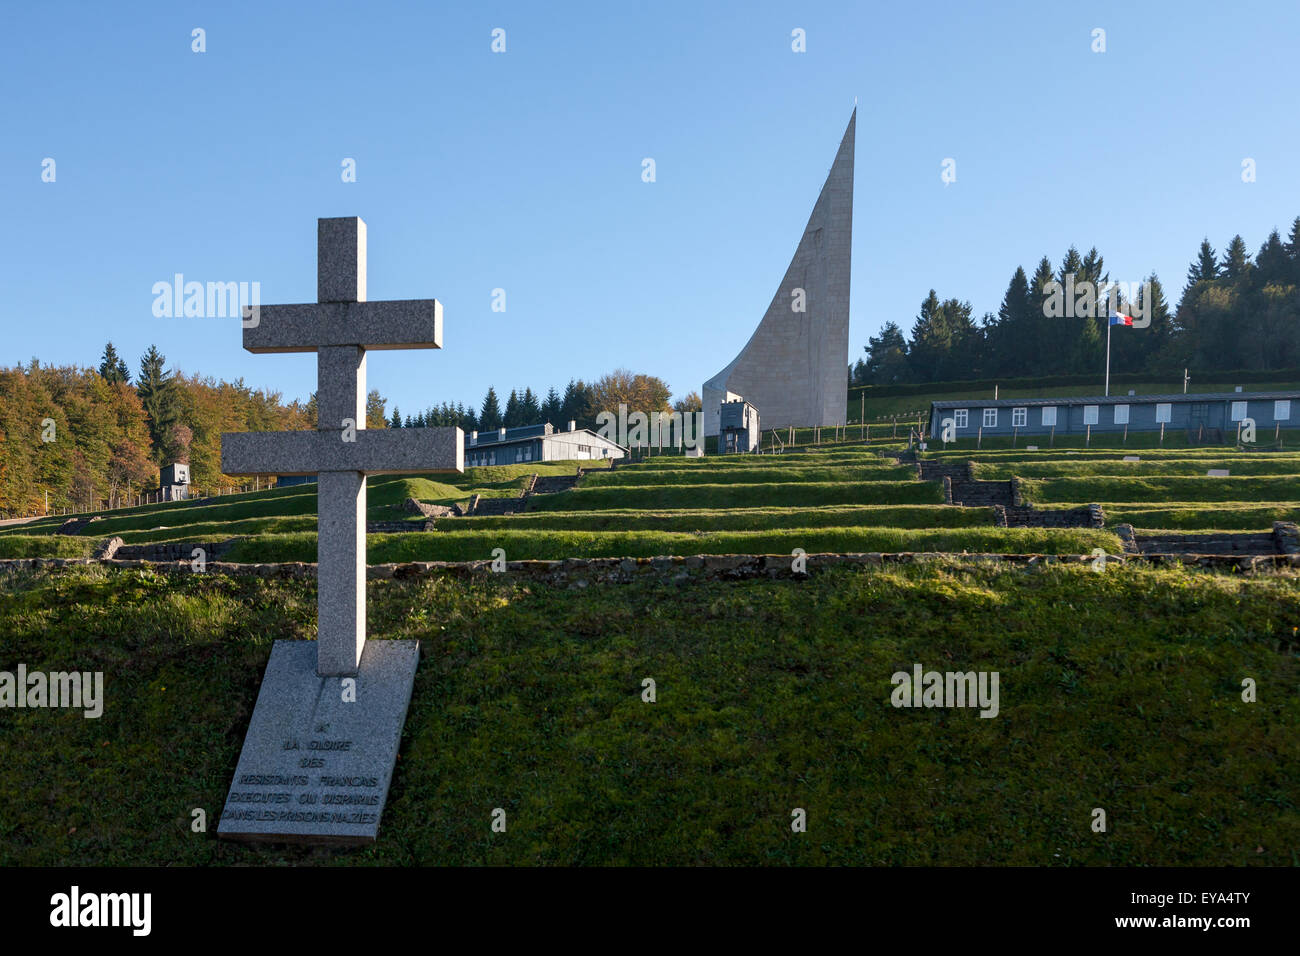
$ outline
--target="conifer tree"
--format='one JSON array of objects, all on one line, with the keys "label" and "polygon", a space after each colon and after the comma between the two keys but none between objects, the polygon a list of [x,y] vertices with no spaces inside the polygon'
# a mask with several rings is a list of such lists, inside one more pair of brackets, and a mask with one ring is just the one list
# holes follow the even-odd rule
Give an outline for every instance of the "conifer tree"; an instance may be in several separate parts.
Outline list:
[{"label": "conifer tree", "polygon": [[528,386],[520,399],[519,406],[520,425],[535,425],[541,420],[541,409],[536,396]]},{"label": "conifer tree", "polygon": [[1232,282],[1246,278],[1251,268],[1250,258],[1244,241],[1240,235],[1235,235],[1225,250],[1221,271],[1221,277]]},{"label": "conifer tree", "polygon": [[1286,249],[1277,230],[1273,229],[1255,257],[1256,276],[1261,287],[1271,284],[1286,284],[1290,277],[1290,262]]},{"label": "conifer tree", "polygon": [[173,426],[179,422],[179,411],[177,397],[171,373],[165,370],[165,357],[152,344],[142,358],[136,385],[136,390],[146,413],[154,460],[161,464],[171,451],[167,444],[167,440]]},{"label": "conifer tree", "polygon": [[497,396],[493,387],[489,387],[482,404],[478,422],[478,431],[494,431],[500,428],[502,423],[502,417]]},{"label": "conifer tree", "polygon": [[854,371],[860,378],[859,384],[887,385],[900,383],[906,380],[908,371],[907,354],[907,343],[899,326],[891,321],[887,321],[877,336],[870,336],[864,349],[869,357],[866,361],[860,359]]},{"label": "conifer tree", "polygon": [[558,428],[563,427],[565,423],[561,422],[562,414],[561,399],[555,387],[551,386],[548,390],[546,398],[542,405],[541,412],[541,421],[550,423]]},{"label": "conifer tree", "polygon": [[948,343],[940,302],[935,291],[931,289],[927,297],[923,300],[910,334],[908,353],[909,364],[917,381],[937,381]]},{"label": "conifer tree", "polygon": [[1067,282],[1067,277],[1072,275],[1075,283],[1080,280],[1083,268],[1083,260],[1075,246],[1071,246],[1063,258],[1060,270],[1056,279],[1064,286]]},{"label": "conifer tree", "polygon": [[1017,374],[1033,366],[1041,326],[1042,312],[1036,312],[1028,278],[1022,266],[1018,267],[1011,278],[999,308],[996,322],[987,331],[989,348],[994,366],[987,370],[993,374]]},{"label": "conifer tree", "polygon": [[1139,289],[1136,301],[1136,309],[1149,325],[1141,333],[1141,339],[1134,339],[1141,344],[1136,360],[1123,370],[1129,371],[1144,371],[1163,366],[1170,367],[1177,365],[1176,361],[1170,362],[1167,355],[1174,330],[1172,316],[1158,276],[1153,273]]},{"label": "conifer tree", "polygon": [[502,418],[504,427],[509,429],[520,425],[520,402],[516,391],[513,388],[507,400]]},{"label": "conifer tree", "polygon": [[130,375],[126,364],[110,341],[106,344],[98,371],[101,377],[112,384],[118,382],[129,384],[130,380]]},{"label": "conifer tree", "polygon": [[1198,251],[1197,258],[1189,268],[1184,294],[1199,282],[1204,281],[1213,281],[1219,277],[1219,268],[1216,254],[1207,239],[1203,239]]},{"label": "conifer tree", "polygon": [[1300,288],[1300,215],[1294,221],[1286,245],[1286,250],[1290,264],[1289,281]]},{"label": "conifer tree", "polygon": [[584,417],[584,411],[581,405],[582,398],[580,388],[580,383],[571,379],[565,389],[561,402],[561,409],[560,418],[564,423],[563,427],[567,428],[567,423],[571,420],[578,421]]}]

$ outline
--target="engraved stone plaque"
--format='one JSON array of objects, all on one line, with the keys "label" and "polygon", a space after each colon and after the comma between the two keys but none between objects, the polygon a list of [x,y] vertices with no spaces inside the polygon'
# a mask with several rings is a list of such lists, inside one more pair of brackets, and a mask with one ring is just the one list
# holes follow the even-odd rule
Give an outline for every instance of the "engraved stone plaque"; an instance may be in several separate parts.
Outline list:
[{"label": "engraved stone plaque", "polygon": [[[419,641],[366,641],[355,678],[317,675],[317,643],[304,641],[275,641],[218,829],[218,836],[227,839],[334,844],[363,844],[375,841],[392,774],[419,657]],[[354,693],[347,681],[355,680]]]}]

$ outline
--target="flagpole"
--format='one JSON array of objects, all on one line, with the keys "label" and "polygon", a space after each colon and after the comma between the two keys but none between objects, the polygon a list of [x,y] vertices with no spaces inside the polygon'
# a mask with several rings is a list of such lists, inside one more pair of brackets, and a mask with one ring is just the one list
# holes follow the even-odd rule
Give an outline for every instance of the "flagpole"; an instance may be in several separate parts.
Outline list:
[{"label": "flagpole", "polygon": [[1109,378],[1110,356],[1111,322],[1108,313],[1107,320],[1107,333],[1106,356],[1104,396],[1109,396]]}]

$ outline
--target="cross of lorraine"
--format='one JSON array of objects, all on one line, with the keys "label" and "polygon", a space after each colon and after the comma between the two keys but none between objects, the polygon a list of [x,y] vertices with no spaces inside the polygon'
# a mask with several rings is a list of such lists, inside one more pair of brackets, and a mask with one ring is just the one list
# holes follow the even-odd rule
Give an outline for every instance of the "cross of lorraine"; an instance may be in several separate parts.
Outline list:
[{"label": "cross of lorraine", "polygon": [[366,475],[407,474],[463,471],[463,435],[460,427],[366,430],[366,353],[370,350],[442,348],[442,306],[436,299],[369,302],[366,297],[366,224],[358,217],[318,219],[318,303],[262,306],[244,309],[243,348],[255,353],[316,351],[318,368],[317,430],[222,434],[222,472],[232,475],[318,475],[317,540],[317,673],[319,677],[357,675],[366,639]]}]

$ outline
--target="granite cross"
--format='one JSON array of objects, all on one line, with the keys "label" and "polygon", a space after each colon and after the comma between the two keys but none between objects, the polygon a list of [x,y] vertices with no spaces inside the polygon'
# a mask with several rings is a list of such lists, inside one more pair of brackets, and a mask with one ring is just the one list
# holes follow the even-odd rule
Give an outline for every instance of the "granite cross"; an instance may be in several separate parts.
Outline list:
[{"label": "granite cross", "polygon": [[245,314],[242,345],[250,352],[317,352],[317,430],[223,434],[222,471],[227,474],[318,475],[317,562],[318,615],[316,672],[320,677],[357,675],[365,642],[365,619],[367,474],[463,472],[463,435],[458,427],[402,430],[366,429],[366,351],[442,347],[442,305],[435,300],[366,301],[366,224],[358,217],[318,219],[318,303],[254,307]]}]

